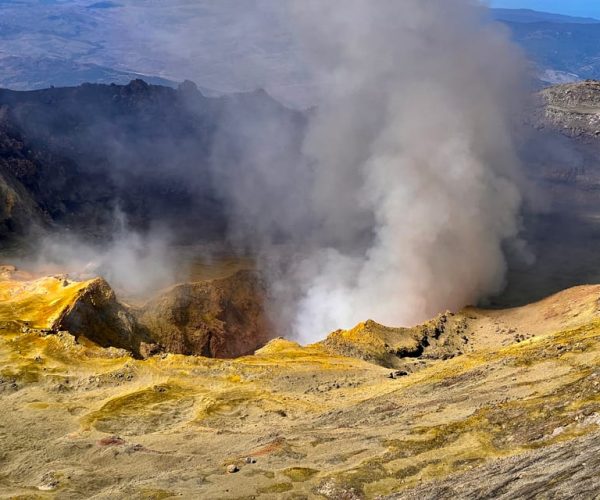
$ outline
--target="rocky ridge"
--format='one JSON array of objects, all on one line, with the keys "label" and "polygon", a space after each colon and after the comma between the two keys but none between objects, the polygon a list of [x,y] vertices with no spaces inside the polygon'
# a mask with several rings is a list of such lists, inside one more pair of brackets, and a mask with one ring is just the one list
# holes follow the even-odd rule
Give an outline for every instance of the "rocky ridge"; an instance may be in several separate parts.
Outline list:
[{"label": "rocky ridge", "polygon": [[538,122],[540,126],[549,126],[559,129],[562,133],[574,137],[596,137],[600,135],[600,82],[591,80],[582,82],[552,86],[540,92],[543,105],[538,116]]},{"label": "rocky ridge", "polygon": [[22,92],[0,89],[0,237],[8,239],[17,237],[33,229],[69,230],[90,238],[106,239],[114,232],[115,211],[124,215],[131,228],[143,232],[156,225],[169,228],[175,239],[189,242],[219,240],[227,230],[226,207],[214,175],[224,165],[233,166],[250,154],[251,141],[268,133],[260,128],[276,122],[282,137],[293,138],[281,146],[289,157],[299,153],[304,114],[285,108],[263,91],[208,98],[191,82],[185,82],[176,89],[147,83],[137,78],[126,85],[85,84],[75,87]]}]

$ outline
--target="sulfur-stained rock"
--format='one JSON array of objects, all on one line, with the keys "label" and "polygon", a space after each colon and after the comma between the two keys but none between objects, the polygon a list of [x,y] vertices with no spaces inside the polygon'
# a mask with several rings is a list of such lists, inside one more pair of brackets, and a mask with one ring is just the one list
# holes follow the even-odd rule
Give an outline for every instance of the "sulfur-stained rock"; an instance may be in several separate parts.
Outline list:
[{"label": "sulfur-stained rock", "polygon": [[239,471],[239,467],[237,465],[233,464],[229,464],[226,468],[227,473],[231,474],[236,473]]},{"label": "sulfur-stained rock", "polygon": [[360,359],[390,368],[397,368],[411,373],[424,367],[426,362],[451,359],[456,356],[486,348],[496,348],[513,343],[520,343],[539,335],[566,328],[575,328],[600,318],[600,285],[587,285],[568,289],[527,306],[503,310],[488,310],[473,308],[466,308],[456,313],[446,312],[423,324],[408,328],[394,328],[381,325],[371,320],[359,324],[351,330],[337,330],[317,345],[332,354],[342,355]]},{"label": "sulfur-stained rock", "polygon": [[147,358],[164,352],[199,355],[209,357],[232,358],[252,353],[266,344],[273,334],[264,309],[265,287],[257,273],[243,270],[227,278],[177,285],[139,309],[132,309],[118,301],[114,292],[104,279],[98,278],[82,282],[70,281],[60,276],[24,281],[10,279],[10,268],[5,279],[0,281],[0,326],[25,333],[32,331],[48,333],[67,331],[77,338],[84,338],[102,347],[125,349],[137,357]]},{"label": "sulfur-stained rock", "polygon": [[43,491],[51,491],[55,490],[60,486],[60,482],[54,472],[48,472],[43,475],[38,486],[38,490]]},{"label": "sulfur-stained rock", "polygon": [[67,282],[61,277],[46,277],[40,279],[27,281],[9,280],[0,281],[0,322],[10,327],[28,331],[54,332],[67,331],[76,337],[83,337],[103,347],[111,347],[124,349],[138,356],[140,343],[152,341],[142,329],[138,328],[134,318],[125,307],[118,302],[114,293],[106,281],[100,278],[82,282]]},{"label": "sulfur-stained rock", "polygon": [[141,342],[139,349],[140,356],[145,359],[164,353],[164,347],[159,344],[153,343]]},{"label": "sulfur-stained rock", "polygon": [[113,347],[126,349],[136,355],[140,355],[140,344],[145,343],[152,343],[151,338],[143,329],[139,328],[134,318],[126,307],[118,302],[114,292],[105,280],[98,278],[88,282],[78,293],[74,299],[63,311],[53,325],[53,329],[68,331],[77,337],[82,336],[103,347]]},{"label": "sulfur-stained rock", "polygon": [[361,323],[351,330],[338,330],[329,335],[321,344],[328,352],[357,358],[390,367],[395,366],[395,362],[398,357],[419,354],[422,350],[421,342],[422,338],[417,332],[406,328],[393,328],[384,326],[371,320]]},{"label": "sulfur-stained rock", "polygon": [[264,309],[264,302],[266,295],[265,285],[257,273],[252,271],[240,271],[226,278],[178,285],[172,288],[159,297],[149,302],[135,314],[141,326],[151,333],[154,341],[163,345],[167,352],[182,354],[189,354],[220,358],[232,358],[252,353],[267,343],[272,336],[272,329]]}]

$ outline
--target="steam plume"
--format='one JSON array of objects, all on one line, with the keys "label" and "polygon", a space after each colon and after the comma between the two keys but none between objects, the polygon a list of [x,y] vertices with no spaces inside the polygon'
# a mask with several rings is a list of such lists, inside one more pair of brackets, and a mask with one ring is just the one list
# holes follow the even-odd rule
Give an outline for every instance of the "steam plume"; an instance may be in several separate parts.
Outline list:
[{"label": "steam plume", "polygon": [[162,288],[172,284],[176,279],[185,276],[187,270],[183,264],[179,270],[175,264],[178,260],[176,251],[170,245],[171,235],[164,229],[155,228],[143,233],[138,232],[130,228],[123,213],[116,209],[114,213],[114,228],[109,239],[101,244],[87,241],[78,235],[62,231],[54,233],[41,232],[33,242],[34,251],[28,257],[12,260],[18,266],[42,275],[53,274],[67,275],[71,278],[81,280],[100,276],[108,280],[118,293],[140,297],[149,296]]},{"label": "steam plume", "polygon": [[[310,187],[299,203],[298,191],[306,182],[289,184],[290,197],[277,196],[269,214],[290,214],[287,200],[310,207],[309,232],[289,230],[289,235],[300,255],[275,282],[275,291],[293,300],[286,310],[291,313],[295,335],[305,341],[316,340],[333,329],[349,327],[368,318],[391,325],[410,325],[426,319],[446,309],[463,307],[501,289],[505,272],[503,244],[518,236],[520,196],[517,186],[518,169],[511,136],[511,115],[520,103],[523,61],[501,29],[486,20],[486,10],[477,2],[466,0],[346,0],[342,1],[299,0],[291,3],[291,16],[307,67],[311,68],[318,93],[318,105],[310,118],[302,150],[310,164]],[[268,192],[236,198],[239,215],[256,213],[254,199],[266,200]],[[267,175],[285,176],[285,165],[279,163]]]},{"label": "steam plume", "polygon": [[[202,138],[202,147],[196,147],[196,134],[187,143],[174,134],[153,147],[131,147],[130,141],[110,149],[118,152],[114,165],[126,164],[128,174],[138,162],[146,176],[180,180],[189,188],[192,199],[205,200],[212,187],[226,205],[231,239],[253,250],[272,285],[273,313],[283,333],[307,342],[369,318],[391,325],[411,325],[447,309],[459,308],[501,290],[506,267],[503,247],[518,237],[521,198],[518,188],[519,167],[513,146],[511,117],[521,104],[524,63],[504,32],[487,18],[486,9],[474,0],[289,0],[284,4],[271,0],[251,1],[261,15],[251,16],[252,24],[268,11],[294,34],[276,38],[290,53],[290,65],[299,67],[301,76],[311,72],[310,87],[316,89],[316,106],[304,114],[287,109],[260,92],[213,101],[196,96],[196,108],[211,118],[210,125],[194,129]],[[77,252],[85,262],[100,262],[99,269],[112,280],[139,283],[140,290],[165,284],[174,271],[155,263],[173,260],[165,243],[150,244],[155,238],[120,233],[100,252],[86,247]],[[125,152],[152,151],[136,163]],[[47,253],[63,255],[62,248],[46,243]],[[232,0],[223,5],[243,9],[247,2]],[[183,30],[186,37],[202,30]],[[207,185],[206,167],[214,186]],[[184,91],[177,102],[188,102]],[[198,3],[184,1],[190,9]],[[178,40],[168,46],[180,48]]]}]

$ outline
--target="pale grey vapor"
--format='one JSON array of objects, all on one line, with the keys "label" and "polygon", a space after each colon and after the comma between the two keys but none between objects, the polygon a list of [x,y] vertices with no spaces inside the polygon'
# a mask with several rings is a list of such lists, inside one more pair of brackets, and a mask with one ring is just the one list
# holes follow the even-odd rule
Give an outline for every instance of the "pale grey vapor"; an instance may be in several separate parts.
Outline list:
[{"label": "pale grey vapor", "polygon": [[336,1],[300,0],[294,3],[293,12],[309,66],[313,69],[319,92],[318,111],[310,124],[304,152],[315,160],[316,176],[311,201],[320,218],[322,232],[342,242],[357,240],[368,230],[374,235],[368,247],[357,255],[344,249],[346,245],[328,246],[313,252],[300,267],[303,296],[297,308],[295,331],[302,340],[313,340],[333,329],[350,327],[369,318],[391,325],[412,325],[444,310],[459,308],[500,290],[506,269],[502,246],[506,240],[517,237],[520,196],[516,181],[518,165],[510,133],[510,117],[519,104],[522,63],[520,55],[496,25],[485,24],[481,5],[468,0]]},{"label": "pale grey vapor", "polygon": [[[333,329],[350,327],[369,318],[388,325],[412,325],[445,310],[471,304],[502,289],[506,268],[504,246],[518,239],[521,198],[519,190],[519,166],[513,142],[511,118],[522,105],[525,62],[500,26],[490,22],[484,7],[475,0],[250,0],[147,2],[126,0],[118,16],[119,26],[136,26],[115,34],[111,44],[137,47],[148,46],[148,59],[165,61],[164,77],[184,70],[202,85],[210,86],[211,72],[216,83],[230,75],[231,89],[263,87],[282,90],[287,82],[296,82],[303,92],[289,92],[288,101],[316,103],[304,116],[285,114],[266,96],[240,101],[235,115],[220,121],[211,157],[210,174],[220,196],[226,201],[234,243],[252,249],[272,286],[272,312],[280,327],[280,333],[307,342],[322,338]],[[123,253],[118,243],[105,260],[123,262],[127,268],[140,252]],[[168,262],[167,249],[159,244],[150,256]],[[223,67],[214,64],[220,56]]]},{"label": "pale grey vapor", "polygon": [[[447,309],[456,309],[501,290],[506,268],[502,245],[518,236],[521,197],[517,186],[518,164],[511,136],[511,116],[521,104],[524,65],[519,54],[499,27],[485,22],[485,13],[478,2],[467,0],[351,0],[339,1],[299,0],[293,3],[293,16],[319,91],[319,103],[305,142],[305,153],[315,161],[316,175],[311,201],[317,212],[323,234],[344,244],[322,247],[310,255],[299,268],[303,295],[297,308],[294,331],[303,340],[313,340],[336,328],[346,328],[369,318],[389,325],[412,325]],[[356,240],[371,230],[372,241],[360,254],[347,251],[346,242]]]},{"label": "pale grey vapor", "polygon": [[[350,327],[369,318],[390,325],[413,325],[447,309],[457,309],[501,290],[507,268],[502,246],[518,238],[521,198],[518,187],[519,169],[511,134],[511,116],[522,104],[525,63],[502,29],[488,22],[482,5],[470,0],[346,0],[342,1],[300,0],[286,3],[288,18],[304,66],[310,70],[318,105],[310,115],[303,147],[310,180],[289,174],[293,161],[263,153],[260,168],[243,168],[242,175],[253,180],[254,189],[230,192],[239,226],[248,228],[247,238],[259,241],[265,273],[270,274],[283,330],[304,342],[320,339],[331,330]],[[279,233],[287,226],[287,250],[274,250],[265,227],[272,223]],[[258,144],[268,152],[272,137],[254,129]],[[283,252],[286,265],[275,269]],[[296,210],[307,219],[289,217]]]}]

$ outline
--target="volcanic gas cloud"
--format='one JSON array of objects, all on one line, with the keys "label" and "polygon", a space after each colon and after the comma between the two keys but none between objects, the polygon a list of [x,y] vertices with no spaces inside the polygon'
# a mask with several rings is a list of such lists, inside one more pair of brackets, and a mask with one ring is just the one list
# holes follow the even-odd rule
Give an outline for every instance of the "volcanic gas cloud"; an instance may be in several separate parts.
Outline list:
[{"label": "volcanic gas cloud", "polygon": [[[518,239],[521,198],[518,190],[519,170],[514,148],[511,120],[522,101],[525,63],[505,32],[488,18],[487,8],[472,0],[346,0],[342,1],[296,0],[284,3],[260,0],[230,4],[271,12],[265,19],[277,19],[289,37],[291,59],[310,80],[316,105],[302,113],[292,113],[261,92],[222,101],[199,101],[193,89],[180,93],[200,110],[211,109],[209,116],[219,116],[217,123],[202,128],[204,148],[195,147],[199,141],[172,137],[161,154],[159,137],[145,149],[158,150],[143,165],[146,173],[155,156],[170,160],[157,163],[151,173],[159,180],[168,176],[195,193],[188,193],[191,200],[205,199],[208,182],[225,207],[230,241],[253,253],[270,284],[270,308],[281,334],[308,341],[368,319],[395,326],[415,324],[442,311],[470,304],[502,289],[506,266],[503,249]],[[108,258],[98,259],[116,269],[141,269],[146,286],[149,266],[131,265],[139,260],[116,244]],[[143,248],[158,248],[149,257],[171,255],[160,246],[144,240]],[[109,150],[130,151],[131,144]],[[170,267],[159,263],[149,267],[164,270]],[[208,151],[208,159],[195,157]],[[151,91],[138,84],[140,93]],[[137,282],[128,273],[125,281]]]},{"label": "volcanic gas cloud", "polygon": [[[511,116],[520,104],[524,79],[522,58],[502,29],[487,19],[487,9],[474,0],[397,0],[328,2],[304,0],[290,3],[287,13],[301,55],[317,90],[315,108],[310,111],[302,146],[303,166],[268,147],[286,142],[275,138],[286,133],[273,127],[258,139],[244,169],[239,172],[242,189],[224,188],[230,201],[236,234],[255,243],[275,291],[275,307],[283,324],[293,324],[294,334],[306,342],[369,318],[391,325],[411,325],[446,309],[461,307],[500,290],[506,269],[503,247],[518,237],[520,200],[517,162],[511,132]],[[287,250],[272,250],[283,234]]]}]

